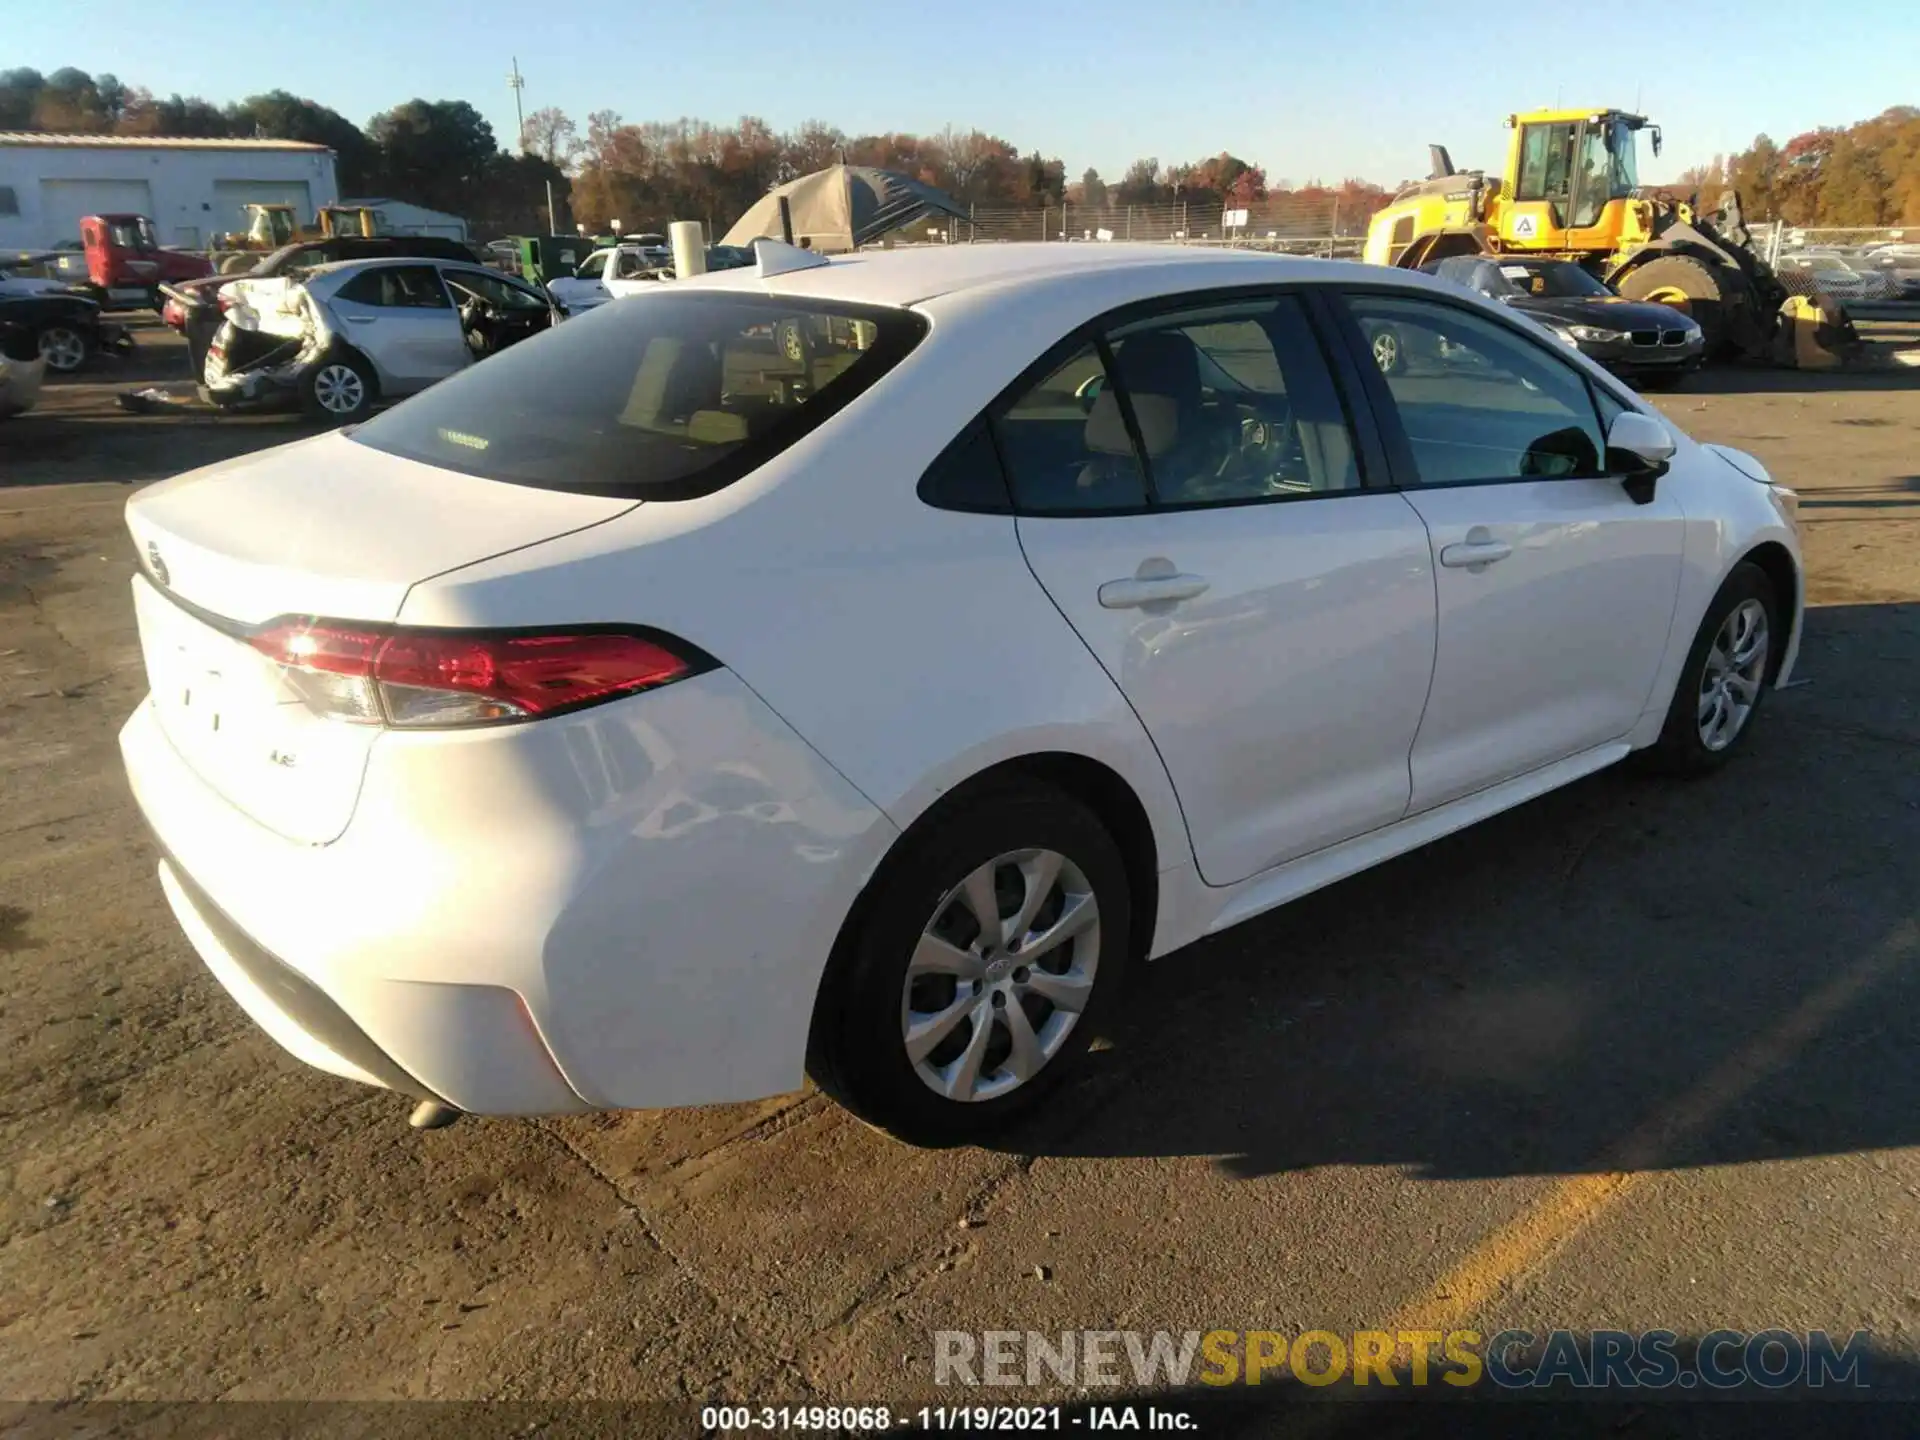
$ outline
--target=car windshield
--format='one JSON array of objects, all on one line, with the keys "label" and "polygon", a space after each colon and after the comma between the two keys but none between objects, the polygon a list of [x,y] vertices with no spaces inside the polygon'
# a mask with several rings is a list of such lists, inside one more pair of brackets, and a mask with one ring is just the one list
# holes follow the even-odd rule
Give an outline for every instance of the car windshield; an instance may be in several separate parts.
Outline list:
[{"label": "car windshield", "polygon": [[916,346],[928,327],[912,311],[708,290],[603,306],[472,367],[361,426],[352,438],[369,447],[456,471],[541,488],[659,500],[681,499],[711,493],[773,458],[877,380]]},{"label": "car windshield", "polygon": [[1569,262],[1502,264],[1502,272],[1526,295],[1537,298],[1575,298],[1606,297],[1613,293],[1603,282],[1579,265]]}]

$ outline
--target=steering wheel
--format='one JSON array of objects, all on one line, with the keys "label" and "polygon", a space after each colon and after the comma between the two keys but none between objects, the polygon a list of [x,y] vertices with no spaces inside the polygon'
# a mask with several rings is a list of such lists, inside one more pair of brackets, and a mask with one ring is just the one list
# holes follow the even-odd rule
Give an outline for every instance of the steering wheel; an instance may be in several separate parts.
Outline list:
[{"label": "steering wheel", "polygon": [[1278,483],[1280,475],[1292,462],[1305,462],[1290,407],[1283,407],[1277,415],[1270,416],[1257,413],[1243,415],[1240,424],[1240,443],[1228,462],[1241,482],[1257,480],[1269,493],[1281,493],[1292,487]]}]

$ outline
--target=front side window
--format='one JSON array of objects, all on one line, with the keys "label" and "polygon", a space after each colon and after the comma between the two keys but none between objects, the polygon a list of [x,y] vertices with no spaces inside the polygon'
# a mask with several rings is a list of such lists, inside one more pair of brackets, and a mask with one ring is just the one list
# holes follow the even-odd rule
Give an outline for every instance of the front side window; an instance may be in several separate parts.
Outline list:
[{"label": "front side window", "polygon": [[651,297],[645,303],[603,305],[455,375],[357,428],[352,439],[380,450],[460,472],[541,488],[655,500],[685,499],[713,492],[773,458],[887,373],[917,345],[927,329],[924,319],[906,310],[734,292],[690,290]]},{"label": "front side window", "polygon": [[1457,307],[1425,300],[1354,294],[1346,303],[1375,357],[1392,356],[1378,365],[1410,448],[1420,485],[1438,485],[1599,475],[1605,440],[1585,379],[1539,344],[1495,321]]},{"label": "front side window", "polygon": [[467,292],[500,309],[548,309],[547,303],[528,290],[498,276],[477,270],[450,269],[442,273],[462,301],[466,297],[458,292]]},{"label": "front side window", "polygon": [[585,279],[600,279],[605,268],[608,252],[600,251],[588,256],[575,270],[575,277]]}]

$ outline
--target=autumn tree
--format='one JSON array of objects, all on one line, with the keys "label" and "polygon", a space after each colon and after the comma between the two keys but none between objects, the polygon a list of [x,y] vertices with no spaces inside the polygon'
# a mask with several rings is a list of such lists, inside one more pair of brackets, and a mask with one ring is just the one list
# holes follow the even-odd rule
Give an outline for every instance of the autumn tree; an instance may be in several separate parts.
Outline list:
[{"label": "autumn tree", "polygon": [[582,144],[573,120],[557,107],[544,107],[526,115],[520,139],[520,147],[523,153],[539,157],[553,167],[564,169],[571,163]]}]

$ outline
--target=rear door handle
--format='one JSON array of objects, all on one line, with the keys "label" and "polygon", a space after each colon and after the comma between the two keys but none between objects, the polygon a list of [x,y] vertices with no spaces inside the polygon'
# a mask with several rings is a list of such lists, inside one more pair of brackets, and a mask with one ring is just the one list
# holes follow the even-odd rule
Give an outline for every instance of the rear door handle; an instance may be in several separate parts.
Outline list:
[{"label": "rear door handle", "polygon": [[345,317],[349,323],[356,324],[367,324],[374,323],[378,317],[371,316],[349,315]]},{"label": "rear door handle", "polygon": [[1463,541],[1443,548],[1439,556],[1441,565],[1448,568],[1482,569],[1487,565],[1509,557],[1512,553],[1512,545],[1494,538],[1488,527],[1474,526],[1467,533]]},{"label": "rear door handle", "polygon": [[1101,606],[1110,609],[1136,608],[1152,604],[1184,601],[1198,597],[1210,588],[1210,582],[1196,575],[1176,573],[1146,577],[1138,576],[1104,582],[1098,589],[1098,599]]}]

